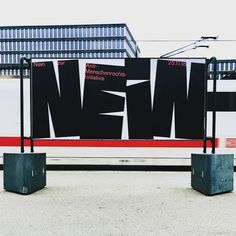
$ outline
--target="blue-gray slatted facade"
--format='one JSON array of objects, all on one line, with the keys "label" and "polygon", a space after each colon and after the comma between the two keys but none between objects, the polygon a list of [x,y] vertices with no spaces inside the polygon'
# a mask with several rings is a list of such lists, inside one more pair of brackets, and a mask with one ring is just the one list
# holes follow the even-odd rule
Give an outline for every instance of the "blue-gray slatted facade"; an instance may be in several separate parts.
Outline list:
[{"label": "blue-gray slatted facade", "polygon": [[94,24],[92,25],[58,25],[24,26],[10,26],[0,27],[0,64],[5,66],[9,65],[9,69],[1,69],[1,75],[19,75],[19,70],[15,69],[14,65],[18,65],[21,57],[32,58],[115,58],[138,57],[140,51],[129,29],[126,24]]},{"label": "blue-gray slatted facade", "polygon": [[[227,72],[231,72],[235,71],[236,73],[236,60],[234,59],[229,59],[227,60],[217,60],[217,79],[221,79],[224,78]],[[208,68],[208,74],[210,78],[213,78],[213,64],[210,64]]]}]

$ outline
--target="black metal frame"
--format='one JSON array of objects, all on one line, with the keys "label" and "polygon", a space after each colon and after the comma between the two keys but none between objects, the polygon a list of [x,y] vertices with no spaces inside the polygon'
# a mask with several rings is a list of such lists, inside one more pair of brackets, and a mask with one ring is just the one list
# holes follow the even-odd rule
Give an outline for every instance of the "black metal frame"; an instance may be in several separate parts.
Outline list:
[{"label": "black metal frame", "polygon": [[[33,107],[33,85],[31,73],[31,59],[28,59],[24,57],[20,59],[20,139],[21,153],[24,153],[24,147],[25,147],[24,143],[24,139],[29,139],[30,141],[30,148],[32,154],[34,151],[33,128],[33,119],[32,115],[33,115],[32,111]],[[214,57],[210,58],[212,59],[207,60],[206,66],[204,91],[204,126],[203,149],[203,153],[206,153],[207,149],[207,140],[210,140],[212,144],[212,154],[216,153],[215,152],[215,146],[216,124],[216,96],[217,74],[217,59]],[[24,133],[24,70],[25,66],[24,61],[27,62],[30,68],[30,136],[25,138]],[[207,82],[207,69],[210,63],[214,62],[213,81],[213,94],[214,98],[213,107],[212,113],[213,111],[212,122],[212,137],[207,137]]]},{"label": "black metal frame", "polygon": [[[207,140],[210,140],[212,145],[212,154],[215,154],[215,145],[216,127],[216,95],[217,77],[217,59],[214,57],[213,57],[207,61],[206,72],[206,76],[204,92],[204,136],[203,140],[204,142],[203,153],[206,153],[207,151]],[[212,61],[214,66],[213,69],[213,100],[212,121],[212,135],[211,137],[207,137],[207,92],[207,80],[208,82],[207,74],[207,70],[210,63],[212,63]]]},{"label": "black metal frame", "polygon": [[[31,67],[31,60],[24,57],[20,59],[20,141],[21,153],[24,153],[25,151],[24,147],[25,147],[24,139],[30,139],[31,154],[32,153],[34,152],[34,144],[32,136],[32,130],[33,126],[32,119],[32,105],[33,107],[32,100],[32,83],[31,74],[30,75],[30,137],[25,137],[24,134],[24,70],[25,66],[24,61],[27,62]],[[30,72],[31,73],[31,69]]]}]

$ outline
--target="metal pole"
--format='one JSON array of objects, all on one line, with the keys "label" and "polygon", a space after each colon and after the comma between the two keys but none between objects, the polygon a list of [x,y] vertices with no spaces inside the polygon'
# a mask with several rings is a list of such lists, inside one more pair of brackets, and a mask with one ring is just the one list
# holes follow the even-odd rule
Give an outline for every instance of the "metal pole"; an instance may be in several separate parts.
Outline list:
[{"label": "metal pole", "polygon": [[[30,66],[31,62],[29,59],[23,57],[23,58],[20,59],[20,139],[21,153],[24,153],[24,134],[24,61],[26,61]],[[30,137],[31,143],[31,152],[33,152],[33,142],[32,137]],[[31,121],[31,118],[30,119]]]},{"label": "metal pole", "polygon": [[213,59],[214,70],[213,81],[213,99],[214,97],[213,104],[212,125],[212,154],[216,153],[215,152],[215,142],[216,126],[216,93],[217,77],[217,61],[215,57]]},{"label": "metal pole", "polygon": [[32,113],[33,109],[33,84],[31,70],[31,60],[28,60],[28,62],[30,66],[30,141],[31,153],[35,152],[34,151],[34,147],[33,132],[33,111]]},{"label": "metal pole", "polygon": [[211,60],[207,60],[206,65],[205,75],[204,90],[204,136],[203,138],[204,142],[203,149],[203,153],[206,153],[207,143],[207,90],[208,76],[207,74],[208,68],[210,61]]},{"label": "metal pole", "polygon": [[20,137],[21,153],[24,153],[24,89],[23,72],[23,68],[24,58],[21,58],[20,61]]}]

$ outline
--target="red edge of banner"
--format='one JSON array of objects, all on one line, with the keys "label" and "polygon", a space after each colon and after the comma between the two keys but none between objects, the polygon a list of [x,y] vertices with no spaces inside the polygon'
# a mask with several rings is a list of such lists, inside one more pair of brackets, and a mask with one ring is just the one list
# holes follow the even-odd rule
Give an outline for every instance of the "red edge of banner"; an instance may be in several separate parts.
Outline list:
[{"label": "red edge of banner", "polygon": [[[45,140],[34,140],[34,146],[39,147],[122,147],[126,147],[143,148],[147,147],[153,148],[157,147],[164,148],[199,148],[203,147],[203,140],[76,140],[62,139],[58,140],[52,139],[48,140],[44,139]],[[15,147],[20,146],[20,137],[0,137],[0,146]],[[25,139],[25,146],[30,146],[30,140]],[[219,139],[216,139],[216,148],[220,147],[219,146]],[[209,139],[207,142],[207,147],[211,147],[211,143]]]}]

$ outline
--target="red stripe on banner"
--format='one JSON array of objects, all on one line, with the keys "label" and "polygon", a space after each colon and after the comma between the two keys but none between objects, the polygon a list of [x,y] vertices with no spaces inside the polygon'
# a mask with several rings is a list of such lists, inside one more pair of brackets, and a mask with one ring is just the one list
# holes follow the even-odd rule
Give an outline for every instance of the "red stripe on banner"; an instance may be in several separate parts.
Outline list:
[{"label": "red stripe on banner", "polygon": [[[59,139],[61,140],[50,139],[52,140],[34,140],[34,146],[43,147],[138,147],[154,147],[183,148],[198,148],[203,147],[203,140],[65,140]],[[10,146],[8,147],[20,146],[20,137],[0,137],[0,146]],[[30,146],[30,140],[25,139],[25,146]],[[216,147],[219,147],[219,139],[216,139]],[[207,143],[207,147],[211,147],[211,143],[208,139]]]}]

